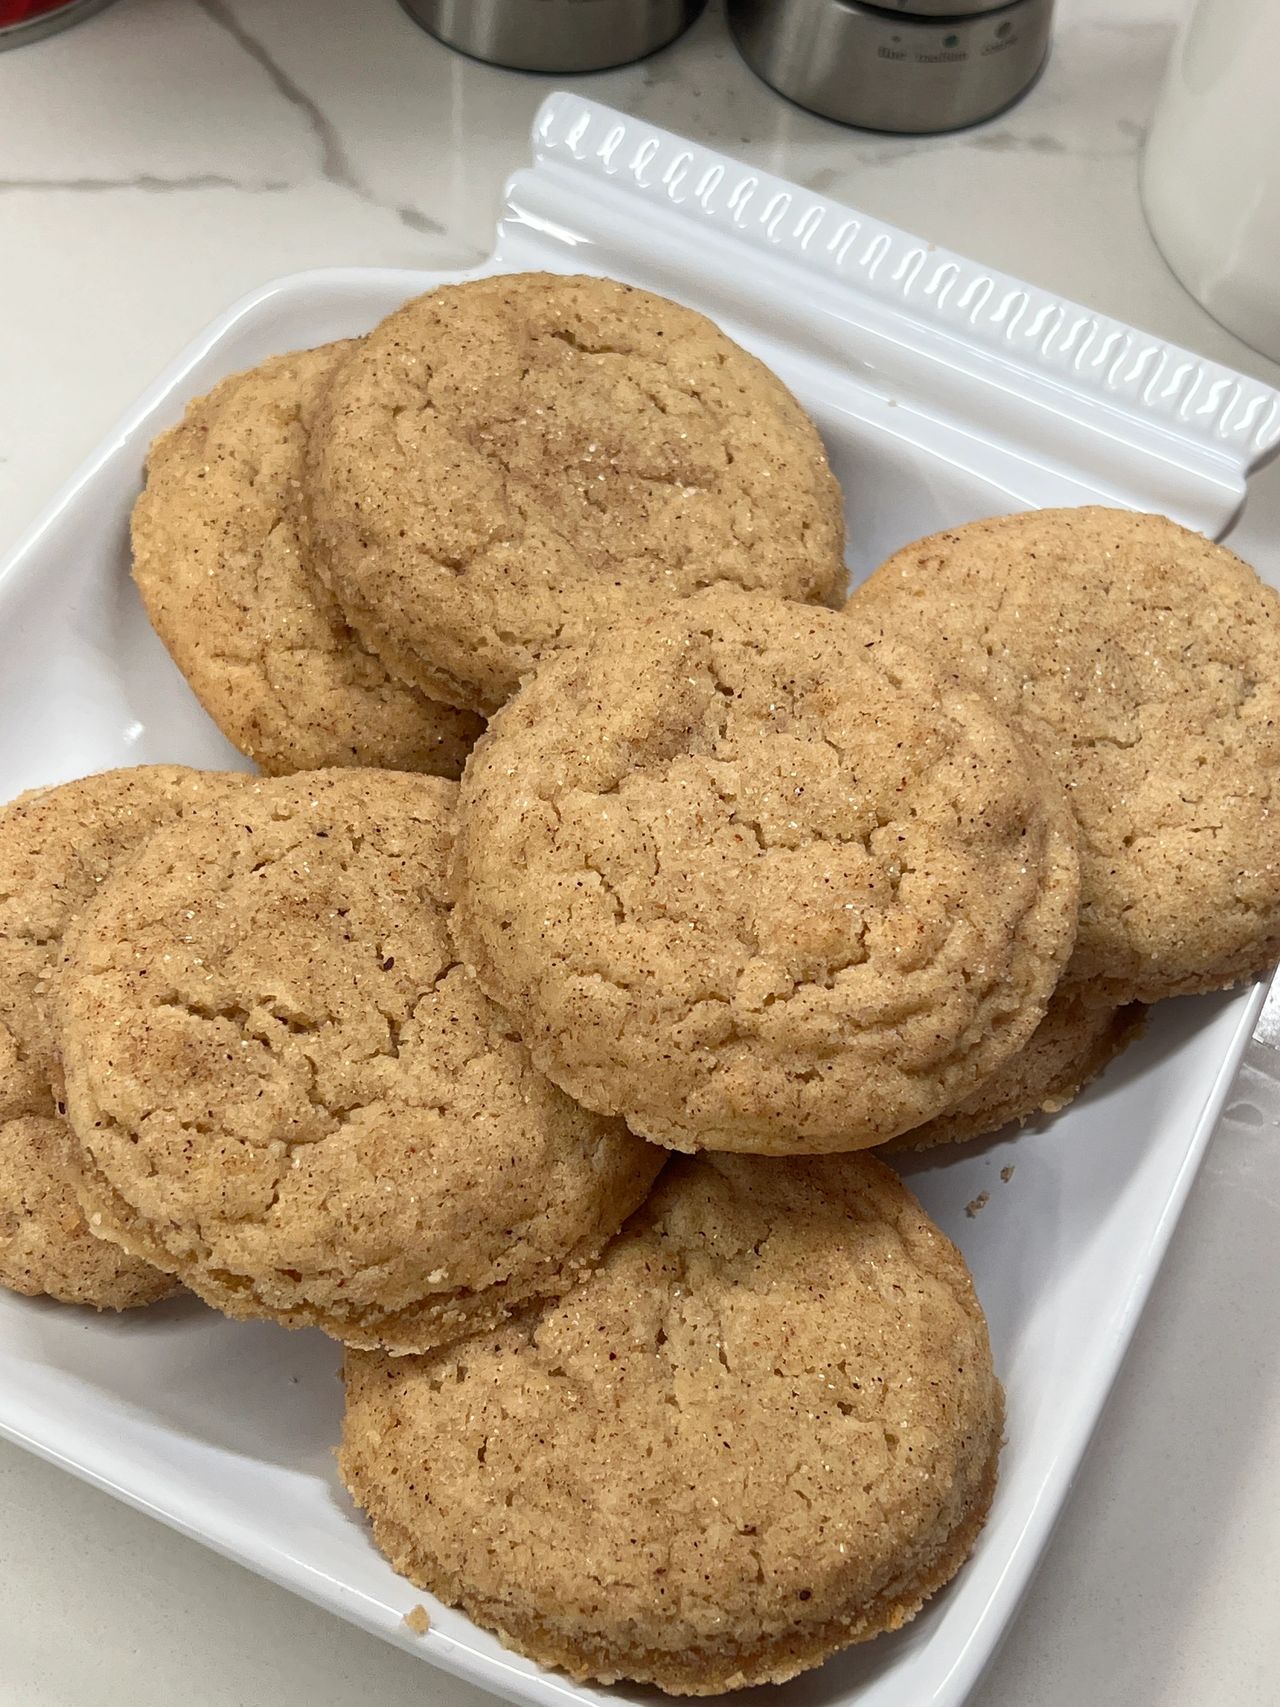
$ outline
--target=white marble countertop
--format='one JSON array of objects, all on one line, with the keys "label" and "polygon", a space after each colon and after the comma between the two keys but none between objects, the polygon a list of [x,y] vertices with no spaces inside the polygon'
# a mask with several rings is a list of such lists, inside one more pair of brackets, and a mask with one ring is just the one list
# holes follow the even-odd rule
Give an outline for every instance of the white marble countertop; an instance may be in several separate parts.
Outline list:
[{"label": "white marble countertop", "polygon": [[[0,547],[7,547],[124,407],[188,338],[239,294],[277,274],[336,263],[462,265],[486,252],[504,175],[526,157],[528,122],[548,83],[481,67],[446,53],[384,0],[125,0],[69,34],[0,57]],[[983,1707],[1273,1707],[1280,1694],[1280,1304],[1275,1261],[1280,1168],[1280,1092],[1280,1012],[1273,1003],[1197,1185],[1134,1346],[1036,1584],[975,1700]],[[1216,326],[1164,270],[1140,215],[1134,165],[1180,0],[1063,0],[1051,67],[1022,106],[973,132],[926,142],[853,134],[799,112],[765,90],[735,58],[714,1],[700,25],[677,47],[639,66],[577,82],[584,91],[1272,381],[1280,372]],[[485,1699],[5,1445],[0,1461],[0,1707],[249,1707],[346,1707],[357,1700],[476,1707]],[[1280,466],[1262,476],[1235,543],[1280,580]]]}]

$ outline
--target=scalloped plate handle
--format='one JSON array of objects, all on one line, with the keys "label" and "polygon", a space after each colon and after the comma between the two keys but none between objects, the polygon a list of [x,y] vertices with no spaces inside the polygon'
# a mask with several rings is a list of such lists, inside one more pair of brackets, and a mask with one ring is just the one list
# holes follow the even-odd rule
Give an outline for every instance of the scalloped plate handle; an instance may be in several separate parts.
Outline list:
[{"label": "scalloped plate handle", "polygon": [[[1030,503],[1101,501],[1163,510],[1211,535],[1225,532],[1245,500],[1247,476],[1280,449],[1280,393],[1248,377],[1050,293],[975,263],[774,176],[574,94],[558,92],[544,101],[533,127],[534,164],[509,180],[496,258],[500,266],[608,273],[697,300],[726,324],[784,339],[797,360],[815,358],[841,374],[841,411],[881,421],[891,407],[893,433],[973,473],[987,475],[1001,456],[1022,472],[1001,481]],[[776,324],[779,290],[790,304],[785,329]]]}]

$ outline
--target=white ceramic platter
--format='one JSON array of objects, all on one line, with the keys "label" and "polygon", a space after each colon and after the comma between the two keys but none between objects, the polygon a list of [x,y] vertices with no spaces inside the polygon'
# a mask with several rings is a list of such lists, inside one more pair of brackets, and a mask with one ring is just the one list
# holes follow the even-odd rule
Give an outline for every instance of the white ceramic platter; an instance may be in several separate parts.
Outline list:
[{"label": "white ceramic platter", "polygon": [[[898,545],[937,527],[1019,506],[1099,500],[1160,509],[1219,534],[1243,504],[1248,473],[1280,440],[1280,398],[1269,389],[602,108],[559,94],[546,103],[535,131],[535,165],[513,178],[489,273],[533,266],[604,272],[657,287],[706,311],[776,368],[821,423],[847,494],[855,575]],[[907,1630],[844,1655],[770,1697],[786,1706],[857,1701],[860,1707],[956,1707],[989,1657],[1032,1572],[1106,1396],[1262,1002],[1258,987],[1227,997],[1166,1004],[1143,1039],[1053,1126],[909,1169],[924,1203],[964,1251],[976,1276],[1009,1400],[1008,1441],[992,1517],[969,1567]],[[411,1636],[401,1619],[422,1597],[378,1558],[333,1473],[341,1404],[336,1347],[319,1335],[232,1324],[188,1301],[113,1319],[0,1293],[0,1432],[235,1559],[442,1667],[522,1703],[632,1700],[648,1692],[583,1690],[510,1654],[460,1616],[432,1604],[427,1637]],[[222,375],[279,351],[354,333],[446,275],[347,269],[273,283],[229,312],[158,381],[0,570],[0,797],[111,765],[166,760],[225,766],[240,762],[197,706],[146,623],[127,576],[127,519],[149,438]]]}]

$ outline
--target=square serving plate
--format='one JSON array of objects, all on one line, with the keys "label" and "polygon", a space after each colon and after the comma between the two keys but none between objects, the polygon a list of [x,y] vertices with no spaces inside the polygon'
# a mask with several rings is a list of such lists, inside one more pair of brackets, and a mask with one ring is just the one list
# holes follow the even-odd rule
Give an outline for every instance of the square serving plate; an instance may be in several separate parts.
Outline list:
[{"label": "square serving plate", "polygon": [[[847,495],[855,579],[894,547],[940,526],[1030,505],[1100,501],[1157,509],[1218,535],[1242,507],[1248,474],[1280,442],[1280,396],[1261,385],[575,96],[552,95],[535,124],[533,166],[512,178],[494,256],[468,275],[351,269],[304,275],[269,285],[225,314],[155,383],[0,570],[0,796],[113,765],[166,760],[216,766],[243,764],[202,713],[147,624],[128,577],[127,520],[149,439],[222,375],[283,350],[361,332],[407,296],[449,279],[534,267],[602,272],[656,288],[706,311],[778,371],[819,421]],[[787,1707],[957,1707],[989,1657],[1026,1586],[1092,1431],[1262,1004],[1263,987],[1163,1005],[1145,1037],[1052,1126],[908,1165],[911,1184],[972,1265],[1008,1398],[1008,1440],[992,1516],[967,1569],[902,1632],[853,1650],[769,1696]],[[0,1432],[236,1560],[424,1658],[516,1702],[652,1700],[652,1692],[582,1688],[513,1655],[458,1614],[433,1604],[426,1638],[408,1633],[401,1617],[423,1597],[380,1560],[337,1480],[332,1455],[342,1412],[336,1346],[318,1334],[231,1323],[187,1300],[114,1319],[0,1293]]]}]

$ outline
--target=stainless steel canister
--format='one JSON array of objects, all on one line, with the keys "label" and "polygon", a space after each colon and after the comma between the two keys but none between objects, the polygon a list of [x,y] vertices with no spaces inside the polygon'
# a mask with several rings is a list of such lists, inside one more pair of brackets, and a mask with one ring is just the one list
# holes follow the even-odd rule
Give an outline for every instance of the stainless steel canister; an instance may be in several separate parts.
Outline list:
[{"label": "stainless steel canister", "polygon": [[450,46],[477,59],[515,69],[558,74],[589,72],[624,64],[654,52],[679,36],[701,13],[706,0],[400,0],[405,10],[431,33]]},{"label": "stainless steel canister", "polygon": [[993,116],[1025,93],[1043,65],[1049,45],[1054,0],[884,0],[875,6],[858,0],[727,0],[730,27],[743,57],[764,81],[801,106],[838,121],[877,130],[922,134],[956,129]]}]

